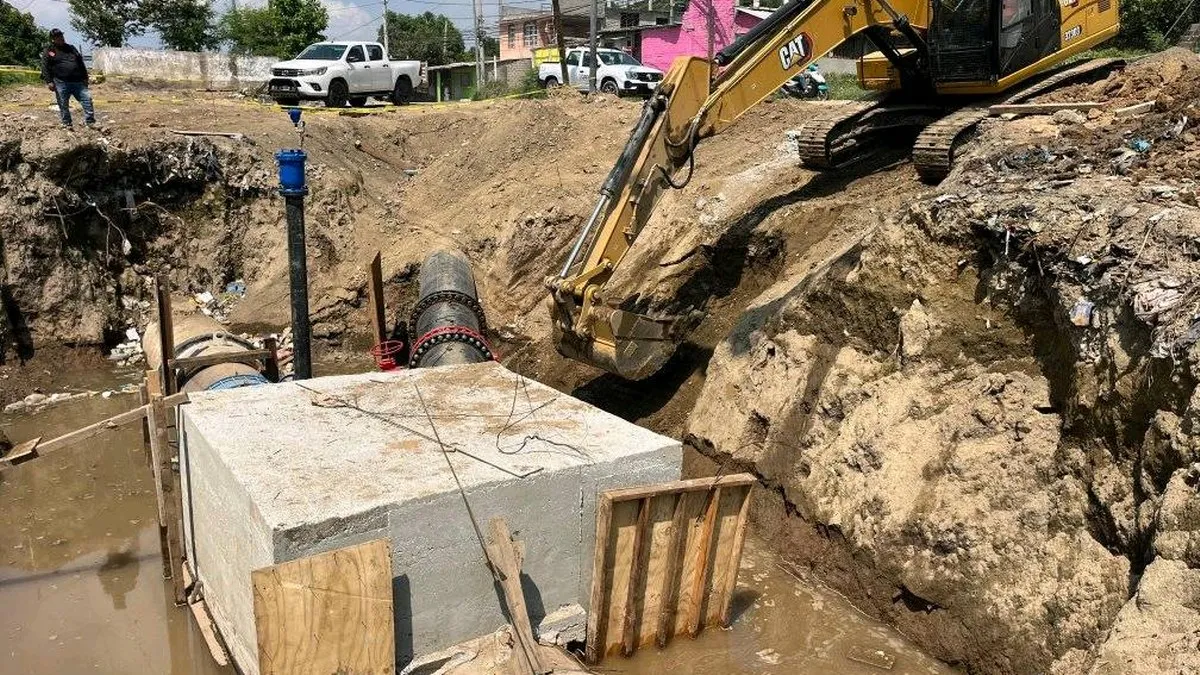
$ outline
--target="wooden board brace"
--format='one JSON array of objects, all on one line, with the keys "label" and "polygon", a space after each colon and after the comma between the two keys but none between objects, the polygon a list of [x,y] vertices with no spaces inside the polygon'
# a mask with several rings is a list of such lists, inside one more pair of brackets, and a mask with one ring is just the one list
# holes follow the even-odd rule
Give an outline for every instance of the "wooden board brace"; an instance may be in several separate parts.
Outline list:
[{"label": "wooden board brace", "polygon": [[172,454],[169,440],[167,411],[161,391],[161,383],[158,371],[147,371],[147,386],[150,397],[149,423],[151,432],[151,452],[154,465],[155,484],[160,516],[160,543],[163,547],[164,557],[164,572],[172,581],[175,605],[180,606],[186,602],[183,568],[182,508],[181,489],[177,482],[172,465]]},{"label": "wooden board brace", "polygon": [[654,643],[664,647],[675,634],[695,636],[707,625],[728,624],[747,527],[751,491],[756,479],[749,473],[606,491],[598,495],[596,541],[587,629],[586,657],[593,663],[616,651],[628,656],[645,644]]},{"label": "wooden board brace", "polygon": [[211,655],[218,666],[225,667],[229,665],[230,661],[229,654],[221,640],[217,629],[204,599],[202,589],[197,589],[189,567],[184,564],[183,571],[185,586],[188,596],[187,603],[196,622],[197,626],[209,649]]},{"label": "wooden board brace", "polygon": [[519,673],[543,675],[552,671],[543,663],[538,644],[533,634],[532,625],[526,609],[520,578],[521,557],[515,546],[508,526],[502,517],[492,518],[489,524],[489,541],[485,547],[490,565],[504,595],[508,616],[513,629],[516,645],[514,659]]},{"label": "wooden board brace", "polygon": [[[147,404],[134,409],[105,419],[82,428],[43,442],[40,438],[27,441],[15,447],[0,460],[0,471],[10,468],[28,461],[77,444],[110,430],[114,430],[126,425],[147,420],[151,407]],[[168,408],[187,402],[188,398],[186,392],[162,398],[163,405]]]}]

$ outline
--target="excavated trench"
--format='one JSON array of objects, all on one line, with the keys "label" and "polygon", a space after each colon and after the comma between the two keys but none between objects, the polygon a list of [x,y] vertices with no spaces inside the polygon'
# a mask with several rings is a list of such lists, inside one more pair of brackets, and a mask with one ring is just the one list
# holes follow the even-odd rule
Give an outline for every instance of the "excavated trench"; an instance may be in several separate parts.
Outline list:
[{"label": "excavated trench", "polygon": [[[1200,278],[1200,215],[1185,180],[1161,174],[1162,157],[1152,155],[1131,178],[1108,163],[1125,136],[1160,134],[1180,119],[1174,107],[1146,119],[988,123],[951,176],[938,188],[921,187],[908,163],[885,158],[854,173],[815,175],[800,168],[788,143],[774,144],[804,111],[799,103],[771,104],[699,150],[696,181],[687,191],[668,194],[612,283],[633,309],[704,317],[661,373],[632,383],[562,360],[553,352],[540,279],[562,256],[636,108],[554,98],[477,113],[494,126],[462,124],[456,113],[418,118],[404,135],[344,120],[314,149],[314,190],[309,202],[315,333],[328,342],[347,342],[366,325],[364,264],[377,248],[383,252],[389,313],[411,304],[420,256],[449,240],[472,258],[496,347],[509,367],[688,444],[688,473],[752,471],[763,486],[753,510],[757,532],[779,555],[943,661],[966,671],[988,673],[1184,672],[1200,663],[1200,452],[1192,429],[1198,418],[1195,278]],[[55,146],[28,141],[0,152],[0,234],[3,238],[8,345],[101,344],[145,319],[149,273],[166,269],[180,293],[210,291],[244,278],[250,295],[230,313],[234,322],[282,325],[286,275],[280,215],[268,156],[251,145],[205,141],[157,141],[124,150],[93,141]],[[337,134],[373,149],[365,167],[335,142]],[[585,149],[570,144],[584,120],[595,128],[595,144]],[[1193,153],[1182,138],[1158,142],[1186,165]],[[415,163],[416,176],[399,179],[388,169]],[[1110,81],[1083,100],[1102,100]],[[450,135],[433,144],[422,132]]]}]

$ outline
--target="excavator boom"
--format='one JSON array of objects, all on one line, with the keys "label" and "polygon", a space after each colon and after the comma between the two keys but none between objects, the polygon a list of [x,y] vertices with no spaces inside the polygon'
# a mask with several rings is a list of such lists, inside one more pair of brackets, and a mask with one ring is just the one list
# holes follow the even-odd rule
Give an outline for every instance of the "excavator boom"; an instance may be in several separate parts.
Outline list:
[{"label": "excavator boom", "polygon": [[559,351],[566,356],[589,363],[629,379],[641,379],[660,369],[674,351],[679,338],[680,320],[675,317],[651,317],[620,309],[603,294],[604,286],[645,225],[665,187],[680,187],[690,178],[693,149],[700,140],[721,132],[748,110],[768,97],[810,62],[821,57],[853,35],[875,25],[891,27],[899,16],[916,25],[926,25],[929,8],[927,0],[791,0],[764,23],[722,52],[716,60],[728,64],[714,79],[712,63],[693,57],[678,57],[645,107],[618,160],[601,189],[597,204],[558,275],[546,280],[552,295],[553,315]]},{"label": "excavator boom", "polygon": [[[853,116],[809,123],[801,136],[801,155],[810,166],[833,168],[858,149],[869,150],[878,138],[895,130],[925,127],[954,108],[941,95],[994,96],[1038,75],[1117,33],[1117,2],[1107,0],[790,0],[763,22],[717,54],[713,61],[691,57],[677,58],[643,111],[560,272],[545,282],[552,295],[552,315],[559,352],[629,379],[643,379],[666,364],[690,321],[672,316],[651,317],[634,311],[606,293],[606,285],[648,221],[664,188],[682,188],[691,179],[697,143],[726,129],[809,64],[861,32],[876,46],[888,69],[873,68],[873,81],[900,89],[905,100],[850,109]],[[942,149],[948,157],[962,127],[936,134],[947,139],[945,148],[920,146],[925,154]]]}]

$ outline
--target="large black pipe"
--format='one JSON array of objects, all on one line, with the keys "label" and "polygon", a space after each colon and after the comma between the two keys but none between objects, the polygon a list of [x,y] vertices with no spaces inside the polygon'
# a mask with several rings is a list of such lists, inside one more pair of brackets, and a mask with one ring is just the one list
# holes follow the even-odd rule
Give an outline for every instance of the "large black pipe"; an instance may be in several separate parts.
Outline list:
[{"label": "large black pipe", "polygon": [[421,267],[419,275],[419,299],[410,319],[409,335],[415,339],[410,352],[409,368],[476,363],[492,360],[493,355],[484,337],[486,323],[469,262],[461,252],[447,250],[437,250],[427,256]]}]

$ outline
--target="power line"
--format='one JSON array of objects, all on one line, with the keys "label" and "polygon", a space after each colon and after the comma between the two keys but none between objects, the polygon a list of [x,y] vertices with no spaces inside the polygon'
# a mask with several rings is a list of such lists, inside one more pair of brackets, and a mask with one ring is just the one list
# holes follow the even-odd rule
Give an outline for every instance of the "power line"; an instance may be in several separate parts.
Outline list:
[{"label": "power line", "polygon": [[339,34],[331,39],[336,40],[355,32],[372,24],[383,19],[383,15],[381,14],[360,25]]}]

